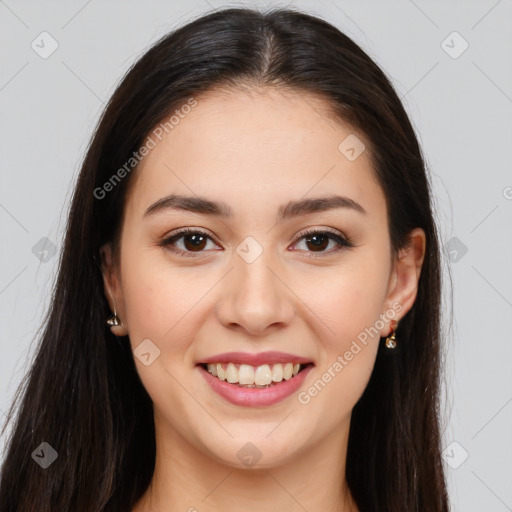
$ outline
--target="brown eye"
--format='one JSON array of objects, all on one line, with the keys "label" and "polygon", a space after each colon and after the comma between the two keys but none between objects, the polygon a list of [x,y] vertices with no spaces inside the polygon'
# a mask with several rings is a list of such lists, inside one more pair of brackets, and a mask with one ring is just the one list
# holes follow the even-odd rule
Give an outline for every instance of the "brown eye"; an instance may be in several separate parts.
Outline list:
[{"label": "brown eye", "polygon": [[[204,232],[187,228],[182,230],[175,234],[162,240],[159,245],[167,247],[172,251],[184,256],[194,257],[205,251],[208,241],[212,241],[211,237],[206,233]],[[183,240],[181,248],[178,243]]]},{"label": "brown eye", "polygon": [[[207,245],[210,240],[216,246],[209,234],[204,232],[188,228],[180,231],[161,241],[159,245],[167,247],[172,251],[180,255],[185,256],[195,257],[206,251]],[[301,233],[300,240],[304,240],[306,246],[305,251],[311,253],[315,256],[314,252],[319,256],[327,255],[345,248],[355,247],[350,240],[334,232],[326,231],[313,230]],[[332,250],[326,250],[332,241],[334,244]],[[179,243],[182,239],[181,248]]]},{"label": "brown eye", "polygon": [[328,246],[330,239],[324,234],[314,234],[314,235],[306,237],[306,244],[312,244],[308,246],[314,251],[319,250],[324,250]]},{"label": "brown eye", "polygon": [[182,236],[186,250],[195,251],[203,249],[206,244],[207,238],[199,234],[189,234]]},{"label": "brown eye", "polygon": [[[306,249],[304,250],[314,253],[318,253],[318,256],[327,255],[345,248],[355,247],[350,240],[337,233],[329,231],[310,230],[303,232],[299,235],[301,240],[305,240]],[[334,248],[331,250],[326,250],[329,246],[330,242],[334,242]]]}]

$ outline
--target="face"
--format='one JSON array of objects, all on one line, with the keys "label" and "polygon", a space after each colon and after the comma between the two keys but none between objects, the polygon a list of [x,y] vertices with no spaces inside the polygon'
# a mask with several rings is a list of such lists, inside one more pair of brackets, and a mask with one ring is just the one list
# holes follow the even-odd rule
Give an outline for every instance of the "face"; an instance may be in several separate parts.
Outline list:
[{"label": "face", "polygon": [[[294,459],[326,440],[346,437],[352,409],[366,387],[373,368],[380,338],[390,333],[390,320],[402,318],[413,303],[424,250],[422,230],[416,231],[415,246],[398,261],[391,252],[384,194],[374,178],[366,137],[349,126],[327,117],[327,106],[321,99],[288,91],[268,90],[256,93],[218,91],[197,97],[197,105],[149,152],[133,175],[122,225],[119,261],[115,264],[106,248],[105,286],[116,301],[117,311],[123,323],[116,333],[129,335],[138,372],[154,406],[157,432],[166,432],[206,457],[238,468],[244,465],[239,450],[250,441],[261,455],[258,467],[271,467]],[[234,363],[227,380],[251,378],[280,380],[278,362],[295,364],[301,360],[300,373],[264,388],[244,388],[209,374],[199,363],[209,362]],[[363,143],[367,149],[354,159]],[[339,196],[331,202],[316,200]],[[260,360],[249,358],[267,352]],[[181,195],[192,200],[176,200]]]}]

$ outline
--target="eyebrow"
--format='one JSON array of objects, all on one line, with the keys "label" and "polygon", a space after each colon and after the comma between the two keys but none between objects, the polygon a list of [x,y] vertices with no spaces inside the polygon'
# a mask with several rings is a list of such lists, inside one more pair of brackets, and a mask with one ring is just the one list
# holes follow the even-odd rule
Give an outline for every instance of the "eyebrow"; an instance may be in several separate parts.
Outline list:
[{"label": "eyebrow", "polygon": [[[188,196],[172,194],[160,199],[147,208],[143,216],[144,218],[166,210],[175,210],[188,211],[202,215],[217,216],[224,218],[232,218],[233,214],[231,208],[225,203],[211,200],[203,197],[195,196]],[[338,208],[344,208],[356,211],[363,215],[367,215],[366,211],[359,203],[348,197],[336,195],[331,195],[324,197],[303,199],[288,202],[278,208],[277,222],[281,222],[290,218],[313,213],[326,211]]]}]

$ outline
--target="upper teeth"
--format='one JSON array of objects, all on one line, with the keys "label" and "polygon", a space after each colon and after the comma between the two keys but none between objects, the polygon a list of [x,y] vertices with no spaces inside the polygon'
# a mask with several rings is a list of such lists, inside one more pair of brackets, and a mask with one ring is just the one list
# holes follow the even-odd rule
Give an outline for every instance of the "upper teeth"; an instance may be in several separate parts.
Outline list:
[{"label": "upper teeth", "polygon": [[272,382],[281,382],[283,379],[288,380],[299,372],[300,368],[300,364],[295,364],[291,363],[270,365],[266,364],[256,367],[247,364],[235,365],[233,362],[223,366],[221,363],[207,364],[208,372],[222,380],[226,380],[230,383],[264,385],[268,385]]}]

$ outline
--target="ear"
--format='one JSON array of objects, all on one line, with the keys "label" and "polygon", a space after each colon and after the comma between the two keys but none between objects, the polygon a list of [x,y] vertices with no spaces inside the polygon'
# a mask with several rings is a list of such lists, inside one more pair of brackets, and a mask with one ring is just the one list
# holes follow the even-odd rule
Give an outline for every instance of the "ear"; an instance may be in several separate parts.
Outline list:
[{"label": "ear", "polygon": [[[418,284],[424,259],[426,247],[426,237],[422,228],[416,228],[410,232],[408,245],[399,251],[398,257],[395,261],[390,277],[387,296],[385,302],[386,309],[394,309],[397,313],[395,320],[400,321],[412,307],[416,299]],[[389,325],[384,327],[381,333],[381,337],[387,337],[391,332]]]},{"label": "ear", "polygon": [[124,304],[117,267],[115,263],[112,245],[108,243],[100,247],[100,256],[104,287],[105,294],[110,308],[112,312],[116,312],[119,318],[120,324],[116,326],[109,327],[114,335],[118,336],[125,336],[129,333],[123,321],[125,317],[123,305]]}]

